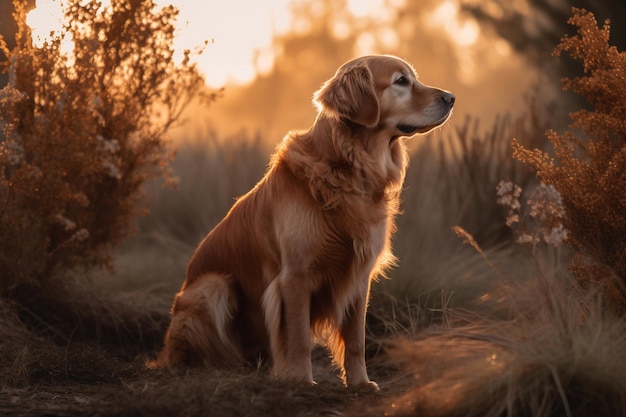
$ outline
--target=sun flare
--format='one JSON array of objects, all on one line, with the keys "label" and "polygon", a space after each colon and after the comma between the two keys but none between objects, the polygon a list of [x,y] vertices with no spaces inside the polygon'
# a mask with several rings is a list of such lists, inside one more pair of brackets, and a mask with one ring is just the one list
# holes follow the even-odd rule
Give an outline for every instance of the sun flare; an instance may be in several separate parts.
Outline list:
[{"label": "sun flare", "polygon": [[29,12],[27,16],[27,23],[32,31],[34,44],[38,46],[42,44],[45,40],[49,38],[52,33],[60,31],[62,27],[63,15],[59,2],[54,0],[38,0],[36,4],[36,8]]},{"label": "sun flare", "polygon": [[[275,37],[292,33],[302,33],[302,19],[298,19],[294,13],[299,4],[298,0],[269,0],[261,2],[252,0],[232,0],[228,2],[202,2],[190,0],[154,0],[157,6],[161,7],[171,4],[179,10],[176,26],[177,34],[174,40],[175,59],[182,60],[184,50],[193,50],[206,45],[201,55],[195,58],[198,66],[210,87],[217,88],[231,84],[241,85],[251,83],[257,76],[271,73],[281,50],[275,47]],[[397,17],[394,11],[405,4],[407,0],[346,0],[344,13],[331,22],[333,35],[339,40],[345,39],[354,32],[354,22],[375,22],[375,28],[359,32],[354,47],[354,56],[376,53],[388,53],[397,49],[401,41],[401,35],[394,23]],[[474,50],[481,42],[481,29],[474,19],[463,17],[458,0],[445,0],[423,15],[423,24],[436,29],[437,35],[445,39],[455,46],[455,53],[463,63],[459,75],[466,83],[472,83],[476,77],[477,61]],[[63,21],[62,0],[37,0],[37,7],[28,14],[27,23],[32,27],[34,43],[39,46],[53,33],[61,31]],[[495,42],[495,50],[500,57],[508,55],[507,42]],[[62,48],[70,55],[73,45],[71,39],[65,39]],[[321,3],[312,4],[321,14],[325,6]],[[111,0],[100,0],[104,7],[109,5]]]},{"label": "sun flare", "polygon": [[[204,52],[197,59],[199,68],[203,73],[209,86],[218,87],[228,84],[245,84],[253,81],[257,75],[271,72],[276,58],[273,42],[275,36],[287,33],[295,30],[292,13],[293,0],[270,0],[262,2],[247,0],[234,0],[227,2],[201,2],[190,0],[155,0],[157,6],[173,5],[179,9],[177,27],[178,33],[174,42],[177,58],[182,59],[184,49],[192,50],[207,43]],[[27,21],[33,32],[33,38],[36,45],[40,45],[54,33],[58,33],[62,29],[63,14],[60,0],[37,0],[37,7],[28,14]],[[346,5],[348,11],[357,17],[376,16],[383,17],[389,15],[389,0],[372,0],[364,1],[350,0]],[[365,38],[359,40],[359,51],[366,51],[372,42]],[[350,33],[350,27],[337,27],[338,35]],[[388,33],[386,44],[393,44],[396,40],[393,33]],[[68,52],[72,50],[72,42],[68,38],[65,42],[64,50]],[[390,6],[401,5],[404,0],[394,0]],[[110,4],[110,0],[102,0],[103,7]]]},{"label": "sun flare", "polygon": [[[177,25],[178,34],[175,39],[174,46],[177,58],[182,59],[184,49],[193,49],[208,44],[202,55],[198,57],[198,66],[204,74],[208,85],[216,87],[229,83],[243,84],[252,81],[257,74],[272,71],[274,59],[272,44],[274,35],[283,33],[289,30],[290,16],[288,4],[290,0],[272,0],[268,2],[258,2],[246,0],[234,0],[223,3],[182,0],[156,0],[157,6],[173,5],[179,9]],[[38,0],[36,8],[28,14],[27,21],[32,30],[35,44],[40,45],[54,33],[61,30],[63,18],[62,6],[60,0]],[[65,51],[71,51],[71,40],[66,40]],[[110,4],[110,0],[103,0],[103,6]]]},{"label": "sun flare", "polygon": [[457,45],[463,47],[474,45],[478,40],[480,33],[480,27],[476,21],[468,19],[462,20],[459,15],[459,6],[456,2],[448,0],[442,3],[434,10],[430,16],[430,23],[442,27],[446,35]]}]

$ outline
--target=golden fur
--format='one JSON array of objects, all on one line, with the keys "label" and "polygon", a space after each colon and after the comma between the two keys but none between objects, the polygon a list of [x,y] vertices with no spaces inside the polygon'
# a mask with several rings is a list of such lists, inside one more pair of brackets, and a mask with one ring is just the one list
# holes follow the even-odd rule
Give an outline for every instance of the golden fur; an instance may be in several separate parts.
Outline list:
[{"label": "golden fur", "polygon": [[226,216],[198,246],[188,266],[186,278],[174,301],[171,320],[162,352],[151,365],[157,367],[180,365],[232,366],[265,358],[270,361],[275,376],[312,382],[311,350],[314,340],[326,344],[347,385],[377,385],[368,379],[365,362],[365,318],[371,281],[394,261],[390,244],[407,162],[405,147],[400,137],[429,131],[445,122],[453,110],[454,96],[448,92],[420,84],[411,66],[398,58],[387,56],[367,56],[346,63],[313,97],[320,114],[308,132],[289,133],[277,148],[264,178],[249,192],[237,201]]}]

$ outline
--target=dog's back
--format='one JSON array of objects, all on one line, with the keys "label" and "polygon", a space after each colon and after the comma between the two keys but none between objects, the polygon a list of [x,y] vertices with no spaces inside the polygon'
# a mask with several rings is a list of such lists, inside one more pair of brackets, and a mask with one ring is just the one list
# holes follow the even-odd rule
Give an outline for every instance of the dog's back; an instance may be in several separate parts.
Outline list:
[{"label": "dog's back", "polygon": [[328,348],[347,385],[377,385],[368,379],[365,363],[365,318],[371,282],[393,259],[390,242],[406,167],[406,150],[399,136],[427,132],[447,121],[454,103],[453,94],[420,84],[412,68],[402,60],[386,56],[372,56],[351,61],[339,69],[314,97],[321,111],[312,128],[307,132],[289,134],[277,148],[267,173],[254,189],[239,199],[227,215],[199,245],[189,264],[186,279],[174,301],[172,320],[165,339],[165,347],[153,366],[195,365],[230,366],[268,357],[276,375],[313,382],[311,361],[312,331]]}]

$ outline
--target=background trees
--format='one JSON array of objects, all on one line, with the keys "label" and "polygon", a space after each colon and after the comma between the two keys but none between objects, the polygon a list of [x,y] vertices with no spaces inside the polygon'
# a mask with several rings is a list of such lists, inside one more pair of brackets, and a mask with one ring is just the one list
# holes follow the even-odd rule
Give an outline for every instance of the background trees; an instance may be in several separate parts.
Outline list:
[{"label": "background trees", "polygon": [[[178,10],[170,6],[158,10],[152,0],[113,1],[106,8],[97,0],[86,2],[71,0],[66,3],[64,30],[40,48],[32,47],[25,20],[26,3],[18,0],[16,16],[18,28],[13,49],[3,42],[2,51],[7,58],[2,64],[10,82],[0,92],[0,116],[3,133],[0,142],[0,294],[20,293],[22,285],[32,288],[43,286],[60,272],[79,268],[108,265],[112,248],[131,232],[142,185],[148,178],[167,174],[171,151],[164,140],[167,130],[178,121],[184,108],[203,91],[203,79],[194,66],[188,50],[180,64],[173,61],[174,21]],[[73,53],[63,53],[61,46],[64,41],[73,41]]]}]

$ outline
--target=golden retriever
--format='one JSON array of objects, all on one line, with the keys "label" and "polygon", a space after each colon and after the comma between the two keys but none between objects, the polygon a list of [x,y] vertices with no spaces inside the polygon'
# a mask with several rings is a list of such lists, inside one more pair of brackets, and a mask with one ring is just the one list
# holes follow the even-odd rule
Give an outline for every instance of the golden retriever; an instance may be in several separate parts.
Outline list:
[{"label": "golden retriever", "polygon": [[189,263],[185,280],[173,303],[171,323],[165,337],[164,348],[151,366],[164,367],[180,365],[225,367],[268,358],[274,375],[313,383],[311,353],[314,342],[325,343],[346,385],[377,385],[368,378],[365,361],[365,320],[371,282],[394,261],[390,244],[407,162],[407,154],[401,137],[430,131],[449,119],[455,100],[453,93],[420,84],[413,68],[403,60],[392,56],[366,56],[345,63],[313,96],[319,113],[310,131],[287,134],[274,153],[265,176],[253,189],[237,201],[226,216],[199,244]]}]

